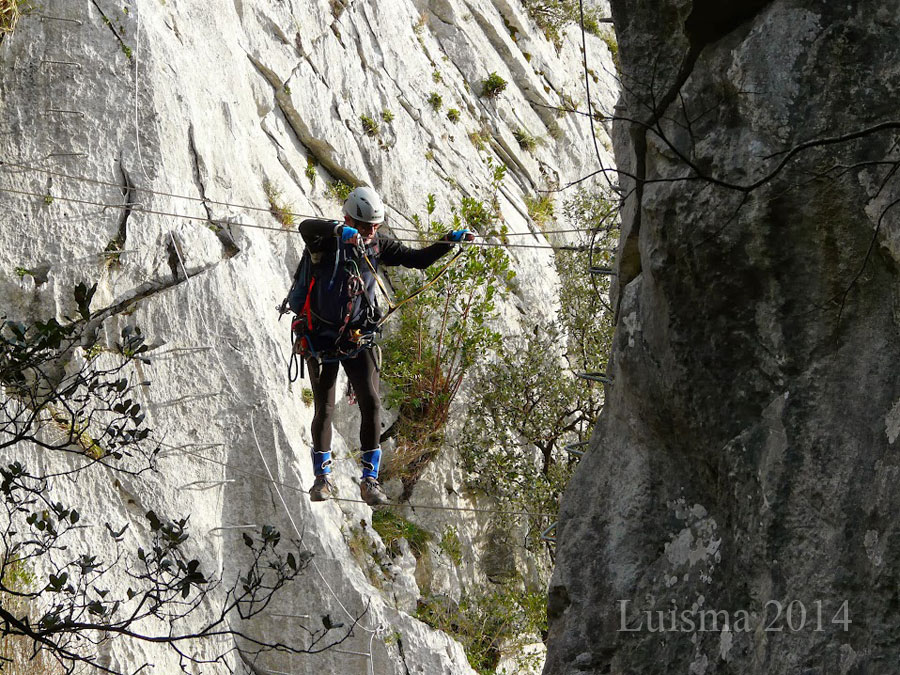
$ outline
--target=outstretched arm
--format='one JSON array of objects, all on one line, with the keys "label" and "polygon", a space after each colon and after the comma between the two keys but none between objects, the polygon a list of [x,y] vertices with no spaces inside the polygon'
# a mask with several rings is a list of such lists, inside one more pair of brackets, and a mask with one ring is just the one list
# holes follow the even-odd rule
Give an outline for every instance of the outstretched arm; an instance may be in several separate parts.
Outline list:
[{"label": "outstretched arm", "polygon": [[401,243],[395,239],[379,235],[380,253],[380,261],[384,264],[390,266],[401,265],[407,267],[425,270],[453,248],[453,243],[464,240],[469,241],[474,240],[474,234],[465,230],[458,230],[447,234],[441,240],[421,249],[413,249]]}]

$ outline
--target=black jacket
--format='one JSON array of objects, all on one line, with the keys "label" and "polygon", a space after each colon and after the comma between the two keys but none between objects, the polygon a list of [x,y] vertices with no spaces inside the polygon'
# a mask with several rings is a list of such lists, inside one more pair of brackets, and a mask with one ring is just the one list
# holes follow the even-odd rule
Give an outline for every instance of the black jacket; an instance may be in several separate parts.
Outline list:
[{"label": "black jacket", "polygon": [[[373,329],[383,314],[378,305],[375,274],[354,246],[341,242],[340,233],[341,221],[310,219],[302,221],[299,228],[311,256],[313,284],[310,294],[310,308],[314,321],[314,333],[338,339],[346,320],[346,327],[365,331]],[[421,249],[413,249],[378,231],[366,250],[367,257],[376,271],[380,264],[421,269],[426,269],[453,248],[453,243],[441,240]],[[354,278],[362,280],[361,285]]]}]

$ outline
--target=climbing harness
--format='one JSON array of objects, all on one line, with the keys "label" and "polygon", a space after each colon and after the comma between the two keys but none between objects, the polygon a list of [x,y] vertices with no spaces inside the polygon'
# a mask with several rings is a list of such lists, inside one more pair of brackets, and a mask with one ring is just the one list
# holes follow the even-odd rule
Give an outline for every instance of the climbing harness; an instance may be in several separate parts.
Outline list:
[{"label": "climbing harness", "polygon": [[[373,350],[377,371],[381,369],[381,352],[376,342],[376,335],[387,320],[400,308],[420,295],[435,284],[466,251],[463,247],[427,281],[401,301],[395,303],[371,259],[367,245],[360,241],[355,250],[360,259],[364,260],[388,305],[388,311],[379,318],[377,306],[370,297],[357,260],[346,257],[339,243],[335,258],[335,263],[328,286],[330,290],[336,281],[341,259],[345,260],[346,284],[344,309],[334,342],[326,347],[314,344],[313,334],[317,325],[334,328],[335,324],[316,314],[310,305],[317,277],[312,274],[312,261],[309,252],[305,251],[294,277],[294,281],[288,295],[278,308],[279,318],[292,309],[296,315],[290,325],[292,349],[288,367],[288,379],[290,384],[305,376],[304,359],[310,357],[322,363],[341,361],[353,358],[368,348]],[[355,302],[361,295],[365,305],[365,323],[371,329],[349,328]]]}]

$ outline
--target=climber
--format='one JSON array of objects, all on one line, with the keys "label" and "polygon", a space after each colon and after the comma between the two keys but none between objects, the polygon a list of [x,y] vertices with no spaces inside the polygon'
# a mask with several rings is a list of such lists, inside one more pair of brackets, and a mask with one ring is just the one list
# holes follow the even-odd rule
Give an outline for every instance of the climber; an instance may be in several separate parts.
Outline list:
[{"label": "climber", "polygon": [[453,248],[453,243],[473,240],[475,234],[465,229],[448,232],[441,240],[421,249],[412,249],[378,231],[384,219],[384,206],[378,193],[370,187],[358,187],[349,194],[343,206],[344,221],[307,219],[298,226],[307,247],[309,268],[308,281],[297,282],[301,276],[299,267],[289,298],[290,307],[298,316],[294,323],[298,348],[309,369],[314,401],[314,415],[311,427],[312,443],[311,450],[315,481],[310,491],[310,501],[324,501],[334,494],[335,488],[330,479],[332,426],[338,368],[341,363],[354,392],[361,414],[360,439],[362,458],[361,498],[370,506],[386,504],[387,498],[378,481],[381,454],[380,431],[379,365],[373,346],[382,313],[375,292],[377,264],[425,269]]}]

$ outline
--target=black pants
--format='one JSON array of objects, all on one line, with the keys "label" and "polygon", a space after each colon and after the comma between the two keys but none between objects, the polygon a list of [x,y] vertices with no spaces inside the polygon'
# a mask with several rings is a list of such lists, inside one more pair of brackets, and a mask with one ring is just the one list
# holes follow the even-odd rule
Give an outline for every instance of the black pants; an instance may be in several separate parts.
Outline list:
[{"label": "black pants", "polygon": [[316,359],[306,358],[314,397],[314,416],[311,428],[313,447],[316,452],[331,452],[332,422],[336,396],[336,385],[339,363],[343,365],[344,370],[356,395],[361,415],[360,439],[360,450],[364,452],[379,447],[381,423],[381,404],[379,394],[379,375],[373,349],[366,349],[353,358],[337,362],[319,363]]}]

